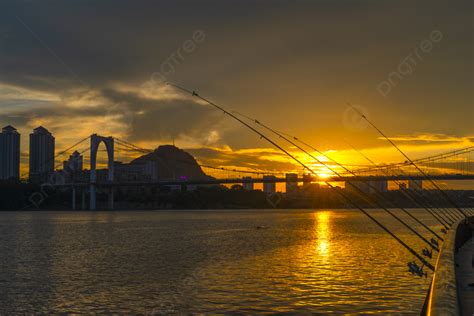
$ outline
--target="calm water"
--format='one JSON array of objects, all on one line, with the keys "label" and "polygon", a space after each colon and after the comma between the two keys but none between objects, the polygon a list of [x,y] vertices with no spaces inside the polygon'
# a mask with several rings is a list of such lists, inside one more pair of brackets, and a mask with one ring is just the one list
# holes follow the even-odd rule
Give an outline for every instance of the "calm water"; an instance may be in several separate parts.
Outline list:
[{"label": "calm water", "polygon": [[[430,280],[414,277],[407,273],[406,262],[414,258],[356,210],[344,210],[209,211],[112,212],[0,212],[0,314],[19,312],[123,312],[135,313],[206,312],[307,312],[320,313],[337,312],[419,313]],[[384,222],[392,225],[405,240],[421,249],[421,243],[381,212],[372,211]],[[433,223],[425,215],[426,223]],[[255,229],[265,225],[268,229]]]}]

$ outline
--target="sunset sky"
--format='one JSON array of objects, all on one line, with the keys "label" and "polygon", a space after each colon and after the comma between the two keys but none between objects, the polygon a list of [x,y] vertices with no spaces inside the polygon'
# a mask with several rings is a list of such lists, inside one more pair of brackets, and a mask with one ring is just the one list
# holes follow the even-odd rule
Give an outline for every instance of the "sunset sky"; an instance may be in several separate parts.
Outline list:
[{"label": "sunset sky", "polygon": [[354,104],[415,158],[474,145],[473,1],[469,0],[452,2],[440,1],[413,4],[409,1],[343,1],[336,4],[332,1],[216,1],[199,2],[120,1],[96,1],[93,6],[86,1],[65,3],[58,1],[3,1],[0,5],[0,125],[14,125],[22,135],[22,151],[27,158],[29,132],[41,124],[55,134],[58,151],[95,132],[118,137],[147,148],[172,143],[191,152],[200,162],[213,165],[288,170],[296,168],[267,143],[219,111],[163,83],[166,79],[178,83],[227,108],[254,117],[276,129],[299,137],[346,163],[366,164],[346,142],[350,143],[378,162],[403,161],[402,157],[349,109],[348,103]]}]

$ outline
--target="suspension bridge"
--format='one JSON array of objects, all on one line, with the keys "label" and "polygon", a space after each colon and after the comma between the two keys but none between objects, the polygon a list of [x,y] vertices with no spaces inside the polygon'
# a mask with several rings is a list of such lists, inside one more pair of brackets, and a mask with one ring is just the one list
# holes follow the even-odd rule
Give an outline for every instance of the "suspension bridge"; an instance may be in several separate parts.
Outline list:
[{"label": "suspension bridge", "polygon": [[[406,161],[398,163],[371,166],[363,165],[343,165],[331,159],[327,162],[317,161],[325,170],[329,170],[331,174],[307,173],[304,168],[298,172],[290,172],[286,173],[281,171],[248,169],[244,167],[234,168],[201,164],[196,161],[178,160],[177,163],[186,164],[196,164],[208,177],[202,177],[194,178],[186,174],[178,174],[172,170],[173,177],[154,179],[150,176],[146,179],[135,179],[124,181],[117,178],[115,167],[117,163],[116,158],[129,161],[142,155],[153,153],[154,149],[143,148],[129,142],[116,137],[94,134],[84,138],[56,154],[55,161],[61,160],[74,152],[78,153],[83,161],[89,164],[86,175],[79,180],[71,177],[55,177],[48,185],[56,187],[69,187],[72,191],[72,208],[76,209],[76,188],[80,188],[83,204],[87,194],[89,201],[89,209],[96,210],[96,192],[99,187],[105,189],[109,192],[108,208],[113,210],[114,198],[114,187],[181,187],[184,191],[189,186],[209,185],[283,183],[297,185],[301,183],[306,184],[316,182],[344,182],[346,187],[351,186],[347,183],[357,183],[359,188],[361,183],[368,187],[374,183],[393,182],[400,185],[402,181],[414,182],[422,189],[423,181],[427,183],[427,176],[431,180],[474,180],[474,146],[456,150],[414,160],[410,162]],[[98,160],[100,144],[104,144],[107,160]],[[98,166],[103,167],[100,171],[106,173],[106,178],[97,179]],[[417,173],[413,168],[414,164],[426,170],[424,174]],[[57,170],[63,165],[62,161],[56,167]],[[58,175],[69,172],[64,169]],[[173,168],[165,165],[169,169]]]}]

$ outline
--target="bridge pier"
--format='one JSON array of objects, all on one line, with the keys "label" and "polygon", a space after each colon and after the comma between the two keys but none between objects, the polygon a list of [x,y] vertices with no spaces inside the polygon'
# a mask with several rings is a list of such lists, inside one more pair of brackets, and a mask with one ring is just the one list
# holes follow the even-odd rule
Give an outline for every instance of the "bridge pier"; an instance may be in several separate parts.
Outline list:
[{"label": "bridge pier", "polygon": [[81,192],[82,198],[81,196],[82,200],[82,210],[85,210],[86,208],[86,188],[82,188]]},{"label": "bridge pier", "polygon": [[73,184],[71,192],[72,196],[72,210],[76,210],[76,189],[74,185]]},{"label": "bridge pier", "polygon": [[92,183],[90,185],[90,198],[89,209],[92,210],[96,210],[96,185]]},{"label": "bridge pier", "polygon": [[112,187],[110,187],[108,195],[108,208],[109,210],[113,210],[114,208],[114,188]]},{"label": "bridge pier", "polygon": [[155,207],[157,203],[156,204],[157,196],[157,188],[153,186],[154,187],[151,187],[152,204],[152,207]]}]

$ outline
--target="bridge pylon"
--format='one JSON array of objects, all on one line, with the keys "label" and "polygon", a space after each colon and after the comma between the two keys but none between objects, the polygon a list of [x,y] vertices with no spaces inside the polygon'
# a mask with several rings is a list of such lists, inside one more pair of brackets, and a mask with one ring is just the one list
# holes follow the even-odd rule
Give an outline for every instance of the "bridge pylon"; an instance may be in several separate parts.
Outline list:
[{"label": "bridge pylon", "polygon": [[[113,182],[114,178],[114,137],[105,137],[94,134],[91,135],[90,158],[90,210],[96,210],[96,199],[97,189],[96,185],[97,179],[96,167],[97,161],[97,154],[100,143],[102,142],[105,144],[108,157],[108,174],[107,181]],[[113,210],[113,204],[114,200],[112,187],[109,193],[109,208]]]}]

